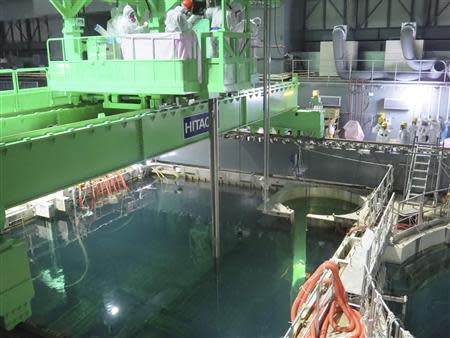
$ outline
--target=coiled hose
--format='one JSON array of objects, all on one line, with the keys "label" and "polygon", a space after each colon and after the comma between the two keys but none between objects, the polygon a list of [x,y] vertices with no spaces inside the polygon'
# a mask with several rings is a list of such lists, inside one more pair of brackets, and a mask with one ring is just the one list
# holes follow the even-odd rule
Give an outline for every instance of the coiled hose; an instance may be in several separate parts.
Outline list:
[{"label": "coiled hose", "polygon": [[[331,270],[333,277],[334,295],[323,322],[320,329],[320,337],[323,338],[327,336],[328,331],[330,324],[335,332],[342,333],[351,333],[348,337],[357,338],[365,338],[364,330],[359,312],[353,309],[349,306],[343,285],[339,275],[339,269],[337,263],[331,261],[327,261],[322,264],[306,282],[300,290],[291,308],[291,321],[294,322],[298,314],[298,310],[303,306],[319,281],[325,270]],[[343,313],[348,320],[348,325],[344,326],[339,326],[335,318],[338,313]],[[312,325],[306,337],[317,337],[315,325]],[[321,309],[314,309],[314,313],[320,313]]]}]

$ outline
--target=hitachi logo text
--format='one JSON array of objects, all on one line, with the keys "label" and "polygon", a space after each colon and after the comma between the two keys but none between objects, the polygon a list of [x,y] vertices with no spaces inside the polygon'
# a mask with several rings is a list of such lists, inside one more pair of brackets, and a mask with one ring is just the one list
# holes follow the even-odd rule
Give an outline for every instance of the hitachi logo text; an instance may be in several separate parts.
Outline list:
[{"label": "hitachi logo text", "polygon": [[184,137],[185,139],[193,137],[199,135],[203,133],[208,132],[209,128],[209,114],[207,113],[203,113],[195,115],[184,118],[183,122],[184,126]]}]

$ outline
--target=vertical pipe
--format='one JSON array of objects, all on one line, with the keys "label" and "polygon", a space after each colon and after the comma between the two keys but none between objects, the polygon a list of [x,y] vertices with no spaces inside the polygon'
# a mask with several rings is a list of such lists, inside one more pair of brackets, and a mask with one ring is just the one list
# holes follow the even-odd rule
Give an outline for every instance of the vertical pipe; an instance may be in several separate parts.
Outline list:
[{"label": "vertical pipe", "polygon": [[269,140],[270,136],[269,96],[269,80],[270,55],[269,51],[270,45],[270,39],[269,8],[271,0],[264,0],[264,36],[263,47],[264,53],[263,59],[264,59],[263,82],[263,110],[264,116],[263,120],[264,128],[264,182],[263,193],[264,211],[267,211],[267,204],[269,197],[269,158],[270,144]]},{"label": "vertical pipe", "polygon": [[442,93],[442,86],[440,86],[439,89],[438,103],[437,110],[435,115],[435,119],[438,121],[439,121],[441,105]]},{"label": "vertical pipe", "polygon": [[429,94],[428,99],[429,97],[429,101],[428,114],[427,119],[429,120],[431,119],[432,103],[432,99],[431,99],[433,94],[433,90],[430,86]]},{"label": "vertical pipe", "polygon": [[210,143],[210,165],[211,187],[211,198],[212,226],[213,256],[217,261],[220,257],[220,232],[219,197],[219,147],[218,143],[219,135],[219,121],[218,100],[217,96],[208,100],[209,115],[210,127],[209,125]]},{"label": "vertical pipe", "polygon": [[447,87],[448,102],[447,103],[446,119],[445,122],[447,123],[449,121],[450,105],[450,87]]},{"label": "vertical pipe", "polygon": [[442,143],[442,147],[440,152],[439,152],[437,156],[438,164],[438,170],[436,180],[436,184],[434,196],[434,206],[437,206],[439,195],[438,191],[440,188],[441,180],[442,168],[442,164],[444,152],[444,143]]}]

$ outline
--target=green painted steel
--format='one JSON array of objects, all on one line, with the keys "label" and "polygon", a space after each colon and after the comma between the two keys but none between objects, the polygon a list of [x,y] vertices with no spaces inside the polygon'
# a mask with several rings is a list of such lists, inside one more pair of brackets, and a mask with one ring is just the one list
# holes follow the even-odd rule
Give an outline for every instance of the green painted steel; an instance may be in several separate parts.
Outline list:
[{"label": "green painted steel", "polygon": [[203,65],[203,83],[207,85],[207,90],[212,93],[223,93],[245,89],[251,87],[251,77],[253,69],[253,59],[251,55],[251,37],[250,33],[238,33],[223,31],[215,31],[202,34],[202,48],[201,46]]},{"label": "green painted steel", "polygon": [[0,70],[0,78],[5,85],[4,90],[0,90],[0,116],[16,113],[24,113],[50,107],[59,106],[69,104],[70,98],[64,93],[57,91],[52,91],[45,85],[39,87],[38,81],[35,82],[36,87],[27,88],[20,87],[25,81],[21,81],[21,77],[29,77],[42,75],[39,81],[47,82],[46,78],[47,68],[30,68],[28,69],[6,70]]},{"label": "green painted steel", "polygon": [[[249,13],[247,0],[241,1],[245,9],[246,22],[245,33],[229,32],[226,27],[209,33],[210,25],[208,20],[200,20],[194,29],[200,41],[201,51],[193,44],[188,58],[176,56],[176,46],[180,42],[166,36],[148,35],[132,35],[120,38],[99,36],[81,37],[85,22],[74,16],[73,12],[82,3],[90,4],[91,0],[80,1],[76,4],[72,2],[62,4],[57,0],[51,2],[64,17],[63,39],[50,39],[47,46],[49,59],[49,84],[53,91],[131,95],[180,95],[194,94],[198,97],[208,98],[207,93],[226,93],[251,88],[251,80],[254,69],[254,61],[249,30]],[[177,3],[172,0],[160,1],[154,0],[147,5],[155,9],[153,25],[158,25],[157,31],[161,31],[161,23],[167,11]],[[155,42],[163,39],[173,40],[174,54],[170,59],[162,59],[156,53]],[[151,55],[138,55],[137,43],[145,43]],[[226,10],[230,0],[221,0],[221,5],[223,16],[222,22],[226,22],[225,17]],[[136,0],[134,4],[140,9],[145,2]]]},{"label": "green painted steel", "polygon": [[64,125],[85,120],[89,120],[97,118],[99,114],[103,112],[103,108],[102,105],[88,105],[90,106],[85,106],[55,109],[50,111],[33,113],[2,118],[0,118],[0,126],[2,139],[8,139],[14,135],[32,131],[43,130],[53,127],[53,131],[64,129]]},{"label": "green painted steel", "polygon": [[[207,101],[187,107],[155,111],[148,110],[125,113],[52,127],[14,134],[0,138],[0,208],[6,209],[44,195],[109,172],[200,140],[208,137],[208,132],[189,138],[184,138],[184,118],[208,112]],[[220,99],[220,126],[222,132],[262,120],[262,89],[246,90],[233,97]],[[296,108],[298,83],[282,83],[271,88],[271,112],[273,116]]]},{"label": "green painted steel", "polygon": [[[271,128],[274,128],[279,134],[284,135],[290,133],[296,136],[318,138],[324,138],[324,116],[322,111],[296,110],[292,110],[271,118]],[[262,123],[257,122],[251,126],[253,130],[262,127]]]},{"label": "green painted steel", "polygon": [[[49,64],[48,79],[51,90],[90,93],[119,94],[136,95],[147,94],[185,95],[191,93],[198,93],[200,90],[198,62],[195,58],[185,59],[155,60],[152,55],[153,60],[136,60],[132,58],[125,61],[117,52],[121,46],[115,43],[109,44],[108,38],[100,36],[73,38],[48,39]],[[70,59],[63,54],[63,61],[56,61],[52,60],[56,48],[62,48],[61,52],[66,50],[67,41],[76,41],[82,47],[82,53],[86,52],[86,58]]]},{"label": "green painted steel", "polygon": [[34,295],[34,291],[28,261],[26,246],[24,242],[13,239],[8,239],[0,237],[0,270],[1,274],[0,283],[0,325],[7,330],[13,329],[17,324],[26,320],[31,316],[31,307],[30,302]]}]

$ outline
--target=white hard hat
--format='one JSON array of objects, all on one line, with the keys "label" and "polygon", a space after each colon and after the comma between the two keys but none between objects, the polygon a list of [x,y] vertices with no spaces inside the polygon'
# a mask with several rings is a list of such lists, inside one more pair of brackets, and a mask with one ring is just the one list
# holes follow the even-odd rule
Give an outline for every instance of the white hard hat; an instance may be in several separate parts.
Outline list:
[{"label": "white hard hat", "polygon": [[123,11],[123,15],[127,17],[128,17],[133,13],[135,12],[133,8],[128,4],[124,7]]}]

